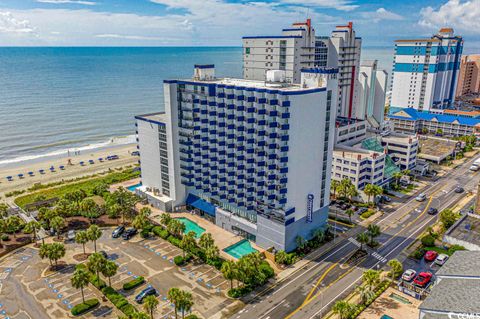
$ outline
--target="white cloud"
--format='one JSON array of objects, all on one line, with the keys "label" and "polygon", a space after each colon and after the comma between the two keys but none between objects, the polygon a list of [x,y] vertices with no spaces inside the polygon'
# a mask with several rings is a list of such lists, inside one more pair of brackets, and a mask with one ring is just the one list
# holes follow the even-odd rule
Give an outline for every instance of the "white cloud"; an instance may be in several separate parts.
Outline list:
[{"label": "white cloud", "polygon": [[59,4],[71,4],[90,5],[96,5],[97,3],[92,1],[74,0],[37,0],[35,1],[40,3]]},{"label": "white cloud", "polygon": [[450,26],[461,32],[472,34],[480,34],[480,0],[472,0],[463,2],[459,0],[450,0],[437,9],[435,9],[429,6],[421,9],[420,13],[422,18],[420,19],[419,24],[426,27],[438,29],[438,28]]},{"label": "white cloud", "polygon": [[332,8],[343,11],[350,11],[355,9],[359,7],[358,5],[353,5],[353,1],[345,0],[280,0],[281,2],[289,4],[300,5],[315,7]]},{"label": "white cloud", "polygon": [[363,12],[359,14],[363,17],[363,18],[371,20],[375,22],[378,22],[382,20],[392,20],[397,21],[404,20],[404,17],[400,15],[393,12],[389,11],[384,8],[380,8],[375,11],[371,12]]},{"label": "white cloud", "polygon": [[19,34],[35,34],[35,28],[31,25],[29,20],[23,19],[19,19],[14,16],[11,12],[7,11],[0,11],[0,33],[14,34],[18,35]]}]

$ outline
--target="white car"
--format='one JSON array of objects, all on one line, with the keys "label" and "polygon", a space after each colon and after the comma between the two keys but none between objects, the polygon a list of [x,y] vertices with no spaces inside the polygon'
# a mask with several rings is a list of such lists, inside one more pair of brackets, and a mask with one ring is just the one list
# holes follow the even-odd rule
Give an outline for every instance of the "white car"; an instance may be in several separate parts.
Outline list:
[{"label": "white car", "polygon": [[478,166],[474,164],[475,165],[470,166],[469,170],[472,171],[478,171],[479,170],[479,166]]},{"label": "white car", "polygon": [[75,239],[75,231],[73,230],[69,230],[67,234],[67,240],[72,241]]},{"label": "white car", "polygon": [[426,200],[426,195],[423,193],[421,193],[415,198],[417,202],[418,201],[421,202]]},{"label": "white car", "polygon": [[408,282],[412,281],[415,277],[417,273],[416,271],[412,269],[408,269],[403,273],[402,278],[403,280]]},{"label": "white car", "polygon": [[448,260],[449,256],[445,254],[439,254],[435,260],[434,263],[441,266]]}]

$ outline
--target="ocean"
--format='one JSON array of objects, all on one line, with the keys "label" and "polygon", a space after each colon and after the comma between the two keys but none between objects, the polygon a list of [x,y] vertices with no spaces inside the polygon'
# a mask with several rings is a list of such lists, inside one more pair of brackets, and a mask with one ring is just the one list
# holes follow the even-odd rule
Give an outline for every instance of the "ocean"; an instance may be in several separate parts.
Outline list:
[{"label": "ocean", "polygon": [[[87,150],[134,142],[134,115],[163,111],[163,79],[191,78],[194,64],[215,64],[217,76],[240,77],[242,73],[242,50],[238,47],[159,47],[155,48],[119,47],[112,48],[98,47],[24,47],[20,48],[0,47],[0,117],[1,121],[0,146],[0,167],[62,154],[76,150]],[[381,66],[390,72],[393,48],[362,48],[362,60],[378,59]]]}]

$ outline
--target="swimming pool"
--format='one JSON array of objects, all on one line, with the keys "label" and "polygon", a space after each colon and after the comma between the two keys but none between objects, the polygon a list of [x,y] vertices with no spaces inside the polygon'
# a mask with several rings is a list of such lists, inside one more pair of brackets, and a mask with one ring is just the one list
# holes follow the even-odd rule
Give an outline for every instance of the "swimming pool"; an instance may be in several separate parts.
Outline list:
[{"label": "swimming pool", "polygon": [[185,225],[185,230],[184,234],[186,234],[191,231],[192,231],[195,233],[195,237],[198,238],[205,232],[205,229],[201,227],[196,223],[187,218],[181,217],[176,219],[181,222]]},{"label": "swimming pool", "polygon": [[136,192],[134,191],[139,187],[143,185],[140,183],[133,185],[127,187],[127,191],[128,190],[132,192]]},{"label": "swimming pool", "polygon": [[387,315],[383,315],[380,319],[393,319],[393,318]]},{"label": "swimming pool", "polygon": [[242,256],[247,255],[254,252],[259,252],[251,246],[250,242],[246,239],[244,239],[222,250],[224,251],[228,254],[238,259],[240,259]]}]

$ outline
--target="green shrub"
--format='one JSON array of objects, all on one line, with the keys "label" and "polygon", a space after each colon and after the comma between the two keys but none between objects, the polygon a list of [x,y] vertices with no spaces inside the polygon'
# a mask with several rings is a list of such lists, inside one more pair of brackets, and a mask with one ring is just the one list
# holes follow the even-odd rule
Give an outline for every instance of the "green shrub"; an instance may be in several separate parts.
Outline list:
[{"label": "green shrub", "polygon": [[171,235],[166,239],[170,242],[170,243],[178,247],[182,246],[181,245],[181,239],[175,237]]},{"label": "green shrub", "polygon": [[457,251],[466,250],[465,247],[464,247],[460,245],[452,245],[448,250],[448,255],[452,255],[453,253]]},{"label": "green shrub", "polygon": [[166,239],[170,236],[169,235],[168,231],[160,226],[155,226],[152,228],[152,232],[156,235],[162,238],[162,239]]},{"label": "green shrub", "polygon": [[174,259],[174,263],[178,266],[179,266],[183,265],[185,261],[183,257],[181,256],[175,256]]},{"label": "green shrub", "polygon": [[433,236],[429,235],[426,235],[422,237],[421,240],[422,245],[427,247],[436,245],[435,244],[435,238]]},{"label": "green shrub", "polygon": [[147,239],[150,235],[150,231],[148,229],[144,229],[140,232],[140,236],[145,239],[146,237]]},{"label": "green shrub", "polygon": [[373,210],[367,210],[366,212],[362,213],[360,217],[363,219],[366,219],[370,217],[375,214],[375,211]]},{"label": "green shrub", "polygon": [[127,302],[128,303],[120,308],[119,308],[126,316],[130,317],[136,312],[136,308],[132,305]]},{"label": "green shrub", "polygon": [[187,319],[200,319],[197,315],[193,314],[189,314],[191,315],[188,315],[184,318]]},{"label": "green shrub", "polygon": [[421,260],[424,254],[425,254],[425,250],[422,248],[420,248],[418,249],[411,254],[410,257],[411,257],[417,260]]},{"label": "green shrub", "polygon": [[97,299],[91,299],[87,300],[83,303],[81,303],[73,307],[71,310],[72,315],[77,316],[82,314],[92,309],[98,305],[99,304],[99,300]]},{"label": "green shrub", "polygon": [[246,294],[250,293],[253,289],[252,287],[246,285],[244,286],[230,289],[227,293],[231,298],[239,298],[246,295]]},{"label": "green shrub", "polygon": [[90,281],[97,289],[101,290],[107,286],[106,282],[101,279],[102,278],[97,277],[97,275],[92,275],[90,279]]},{"label": "green shrub", "polygon": [[4,241],[9,241],[10,239],[10,238],[7,234],[3,234],[1,237],[1,240]]},{"label": "green shrub", "polygon": [[135,288],[144,283],[145,281],[144,277],[140,276],[124,284],[123,287],[124,290],[130,290]]},{"label": "green shrub", "polygon": [[259,267],[259,271],[265,275],[266,280],[273,277],[275,273],[274,272],[273,268],[267,263],[269,262],[264,261]]}]

